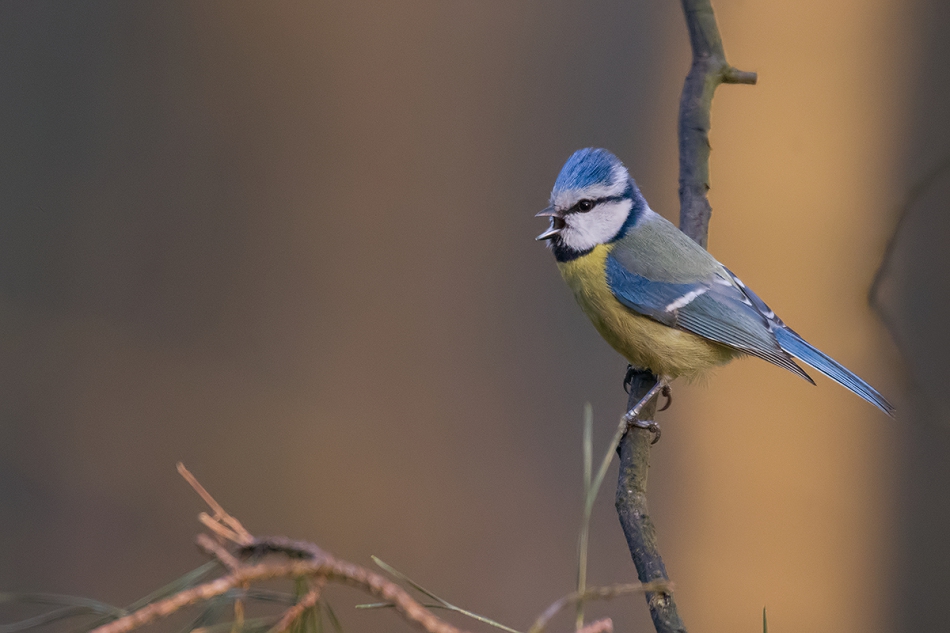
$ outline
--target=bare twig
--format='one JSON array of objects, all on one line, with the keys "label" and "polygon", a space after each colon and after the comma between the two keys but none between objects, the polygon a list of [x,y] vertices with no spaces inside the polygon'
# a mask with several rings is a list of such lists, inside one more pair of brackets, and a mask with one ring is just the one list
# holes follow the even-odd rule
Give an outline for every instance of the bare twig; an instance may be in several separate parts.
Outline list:
[{"label": "bare twig", "polygon": [[319,602],[322,590],[326,583],[326,578],[316,578],[309,592],[302,597],[298,603],[286,611],[279,622],[267,633],[283,633],[300,617],[309,609],[312,608]]},{"label": "bare twig", "polygon": [[353,586],[369,594],[394,604],[396,610],[408,620],[431,633],[462,633],[459,629],[443,621],[432,614],[395,583],[358,565],[337,559],[325,554],[321,559],[304,561],[296,560],[278,564],[266,563],[244,566],[235,572],[176,594],[165,599],[148,605],[126,616],[94,629],[94,633],[126,633],[154,621],[168,616],[184,607],[213,598],[248,583],[281,578],[322,577],[329,581]]},{"label": "bare twig", "polygon": [[240,544],[245,544],[245,536],[229,527],[216,518],[202,511],[198,516],[198,520],[222,541],[229,541]]},{"label": "bare twig", "polygon": [[[240,633],[244,627],[245,621],[244,599],[236,599],[233,604],[234,618],[230,633]],[[244,583],[242,587],[245,591],[249,588],[248,583]]]},{"label": "bare twig", "polygon": [[711,103],[716,88],[723,83],[756,84],[757,73],[741,71],[728,64],[710,0],[682,0],[692,51],[692,65],[684,83],[679,112],[679,138],[680,160],[679,194],[681,204],[680,229],[700,245],[706,246],[711,209],[707,197],[709,186],[709,138]]},{"label": "bare twig", "polygon": [[254,540],[252,535],[248,532],[238,520],[226,512],[188,470],[181,461],[176,466],[179,473],[205,501],[214,512],[213,517],[203,513],[199,514],[199,520],[210,529],[223,538],[242,545],[250,544]]},{"label": "bare twig", "polygon": [[201,550],[217,559],[229,572],[234,573],[242,565],[239,561],[219,543],[207,535],[202,533],[196,537],[196,543]]},{"label": "bare twig", "polygon": [[306,541],[296,540],[281,536],[275,537],[261,537],[253,538],[251,543],[243,548],[245,552],[258,554],[281,553],[293,558],[301,558],[318,559],[328,555],[316,545]]},{"label": "bare twig", "polygon": [[[220,544],[206,534],[199,534],[196,538],[196,543],[199,548],[215,558],[232,573],[235,573],[242,564],[237,559]],[[237,633],[243,629],[245,621],[244,603],[243,599],[236,599],[233,604],[234,614],[234,618],[231,633]],[[246,592],[250,587],[245,583],[242,587]]]},{"label": "bare twig", "polygon": [[[668,578],[657,544],[656,532],[648,513],[646,493],[651,443],[651,435],[647,429],[633,428],[624,437],[617,450],[620,458],[616,506],[622,527],[641,582],[648,582]],[[646,597],[657,633],[685,632],[685,627],[680,618],[673,598],[668,589],[657,592],[647,592]],[[655,387],[656,378],[648,372],[635,374],[631,383],[629,405],[638,401]],[[640,420],[652,420],[656,409],[656,400],[652,398],[641,414]]]},{"label": "bare twig", "polygon": [[566,595],[554,602],[535,620],[528,633],[541,633],[555,616],[567,606],[593,600],[608,600],[619,596],[639,593],[654,592],[667,592],[671,590],[671,584],[664,580],[658,580],[650,583],[632,583],[590,588],[583,592],[575,592]]}]

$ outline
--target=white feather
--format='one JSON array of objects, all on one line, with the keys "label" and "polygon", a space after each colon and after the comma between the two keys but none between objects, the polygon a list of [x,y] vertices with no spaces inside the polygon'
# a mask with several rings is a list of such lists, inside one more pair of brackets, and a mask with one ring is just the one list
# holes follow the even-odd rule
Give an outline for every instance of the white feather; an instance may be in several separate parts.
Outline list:
[{"label": "white feather", "polygon": [[586,213],[569,213],[564,219],[566,226],[560,233],[560,238],[565,245],[576,251],[585,251],[607,242],[616,236],[625,222],[633,204],[632,200],[627,199],[616,201],[602,202]]},{"label": "white feather", "polygon": [[708,288],[700,288],[686,294],[667,305],[664,309],[665,312],[672,312],[686,306],[698,297],[707,292]]}]

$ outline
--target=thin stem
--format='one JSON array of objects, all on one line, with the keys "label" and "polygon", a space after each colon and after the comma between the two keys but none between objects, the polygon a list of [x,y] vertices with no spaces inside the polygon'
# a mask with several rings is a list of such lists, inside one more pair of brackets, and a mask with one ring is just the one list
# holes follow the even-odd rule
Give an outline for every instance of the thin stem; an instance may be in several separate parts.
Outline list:
[{"label": "thin stem", "polygon": [[[586,492],[579,547],[580,556],[577,594],[582,597],[578,600],[576,624],[578,630],[583,628],[583,607],[586,588],[586,569],[590,519],[595,501],[601,485],[609,468],[620,441],[632,421],[636,420],[642,409],[655,399],[665,383],[659,382],[622,416],[614,435],[603,458],[596,476],[588,487]],[[592,410],[585,407],[585,471],[589,465],[587,452],[587,425],[590,424],[592,435]],[[589,480],[589,475],[585,472],[585,481]]]},{"label": "thin stem", "polygon": [[438,602],[443,608],[457,612],[471,618],[507,632],[508,633],[520,633],[519,631],[486,617],[457,606],[440,597],[423,587],[401,572],[397,570],[380,559],[375,556],[371,556],[372,560],[383,569],[395,577],[405,582],[424,595]]},{"label": "thin stem", "polygon": [[581,601],[600,600],[608,600],[619,596],[644,592],[650,592],[665,591],[669,589],[669,583],[661,580],[650,583],[637,583],[621,584],[604,587],[596,587],[590,588],[583,593],[575,592],[562,597],[553,603],[535,620],[528,633],[541,633],[558,613],[567,606]]},{"label": "thin stem", "polygon": [[[598,492],[591,489],[591,483],[593,452],[593,413],[591,404],[586,402],[584,410],[583,431],[583,466],[584,488],[584,508],[578,546],[578,567],[577,592],[582,595],[586,590],[588,551],[589,539],[589,529],[593,500]],[[584,626],[584,601],[580,600],[577,605],[575,629],[580,631]]]}]

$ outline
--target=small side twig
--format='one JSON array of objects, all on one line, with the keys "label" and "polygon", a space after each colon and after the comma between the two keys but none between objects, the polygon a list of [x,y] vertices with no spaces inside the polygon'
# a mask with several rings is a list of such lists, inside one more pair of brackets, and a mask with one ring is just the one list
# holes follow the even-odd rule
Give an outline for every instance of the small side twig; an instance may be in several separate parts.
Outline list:
[{"label": "small side twig", "polygon": [[236,558],[223,546],[207,535],[202,533],[196,537],[196,543],[201,550],[218,560],[229,572],[234,573],[239,569],[241,565],[240,561]]},{"label": "small side twig", "polygon": [[283,633],[290,628],[293,623],[309,609],[314,607],[319,602],[322,590],[326,583],[326,579],[317,577],[308,593],[303,596],[298,603],[286,611],[279,622],[267,633]]},{"label": "small side twig", "polygon": [[179,473],[209,506],[213,512],[212,517],[204,513],[199,514],[199,519],[203,524],[222,538],[243,545],[250,544],[254,539],[250,532],[235,518],[224,510],[222,506],[215,500],[182,463],[178,461],[177,468]]},{"label": "small side twig", "polygon": [[535,620],[528,633],[541,633],[558,613],[566,607],[572,605],[593,600],[608,600],[619,596],[639,593],[654,592],[666,592],[671,591],[671,583],[663,579],[648,583],[632,583],[590,588],[583,592],[575,592],[566,595],[554,602]]},{"label": "small side twig", "polygon": [[[241,564],[224,546],[217,542],[206,534],[199,534],[196,538],[196,543],[199,548],[216,559],[233,574],[237,572]],[[243,629],[245,621],[244,599],[236,599],[233,604],[234,618],[231,633],[238,633]],[[250,588],[246,582],[242,587],[245,592]]]}]

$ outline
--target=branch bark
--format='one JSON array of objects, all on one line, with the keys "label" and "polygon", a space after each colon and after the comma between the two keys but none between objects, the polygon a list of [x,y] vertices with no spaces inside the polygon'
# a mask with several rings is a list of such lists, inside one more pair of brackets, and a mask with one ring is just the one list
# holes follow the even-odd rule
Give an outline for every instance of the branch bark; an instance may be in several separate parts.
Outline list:
[{"label": "branch bark", "polygon": [[[641,583],[669,579],[658,548],[655,528],[648,514],[646,493],[652,433],[645,429],[628,426],[628,430],[617,449],[620,460],[620,467],[616,500],[616,507],[623,531]],[[679,616],[672,594],[667,592],[650,592],[645,595],[657,633],[686,632],[685,626]],[[649,372],[637,372],[631,383],[628,410],[637,404],[657,382],[657,378]],[[657,410],[655,397],[644,408],[638,416],[639,420],[652,420]]]},{"label": "branch bark", "polygon": [[709,186],[709,162],[710,146],[708,137],[712,99],[716,88],[723,83],[756,84],[757,73],[740,71],[728,64],[710,0],[681,0],[688,28],[693,57],[691,67],[684,84],[679,110],[679,141],[680,161],[679,194],[681,206],[680,229],[699,244],[706,248],[711,209],[707,197]]},{"label": "branch bark", "polygon": [[184,607],[208,600],[247,583],[282,578],[321,577],[331,581],[356,587],[371,595],[392,603],[396,609],[405,619],[430,633],[463,633],[462,631],[437,617],[411,597],[406,591],[391,581],[360,566],[325,555],[319,559],[303,561],[294,561],[276,564],[270,563],[242,566],[234,572],[214,580],[175,594],[165,599],[150,604],[130,614],[94,629],[91,633],[126,633],[157,620],[168,616]]},{"label": "branch bark", "polygon": [[[688,29],[692,52],[692,64],[685,80],[679,109],[680,199],[680,229],[693,240],[706,248],[711,209],[707,197],[709,186],[709,138],[711,103],[716,88],[723,83],[756,84],[757,73],[741,71],[728,64],[710,0],[681,0]],[[646,496],[651,434],[643,429],[630,427],[618,447],[620,463],[616,503],[618,514],[640,581],[644,583],[668,578],[657,544],[655,527],[649,517]],[[686,629],[678,613],[672,594],[665,592],[647,593],[646,597],[657,633],[685,633]],[[631,409],[657,382],[657,378],[648,372],[641,372],[635,376],[631,386],[627,409]],[[638,418],[642,421],[652,420],[656,411],[655,401],[644,408]]]}]

